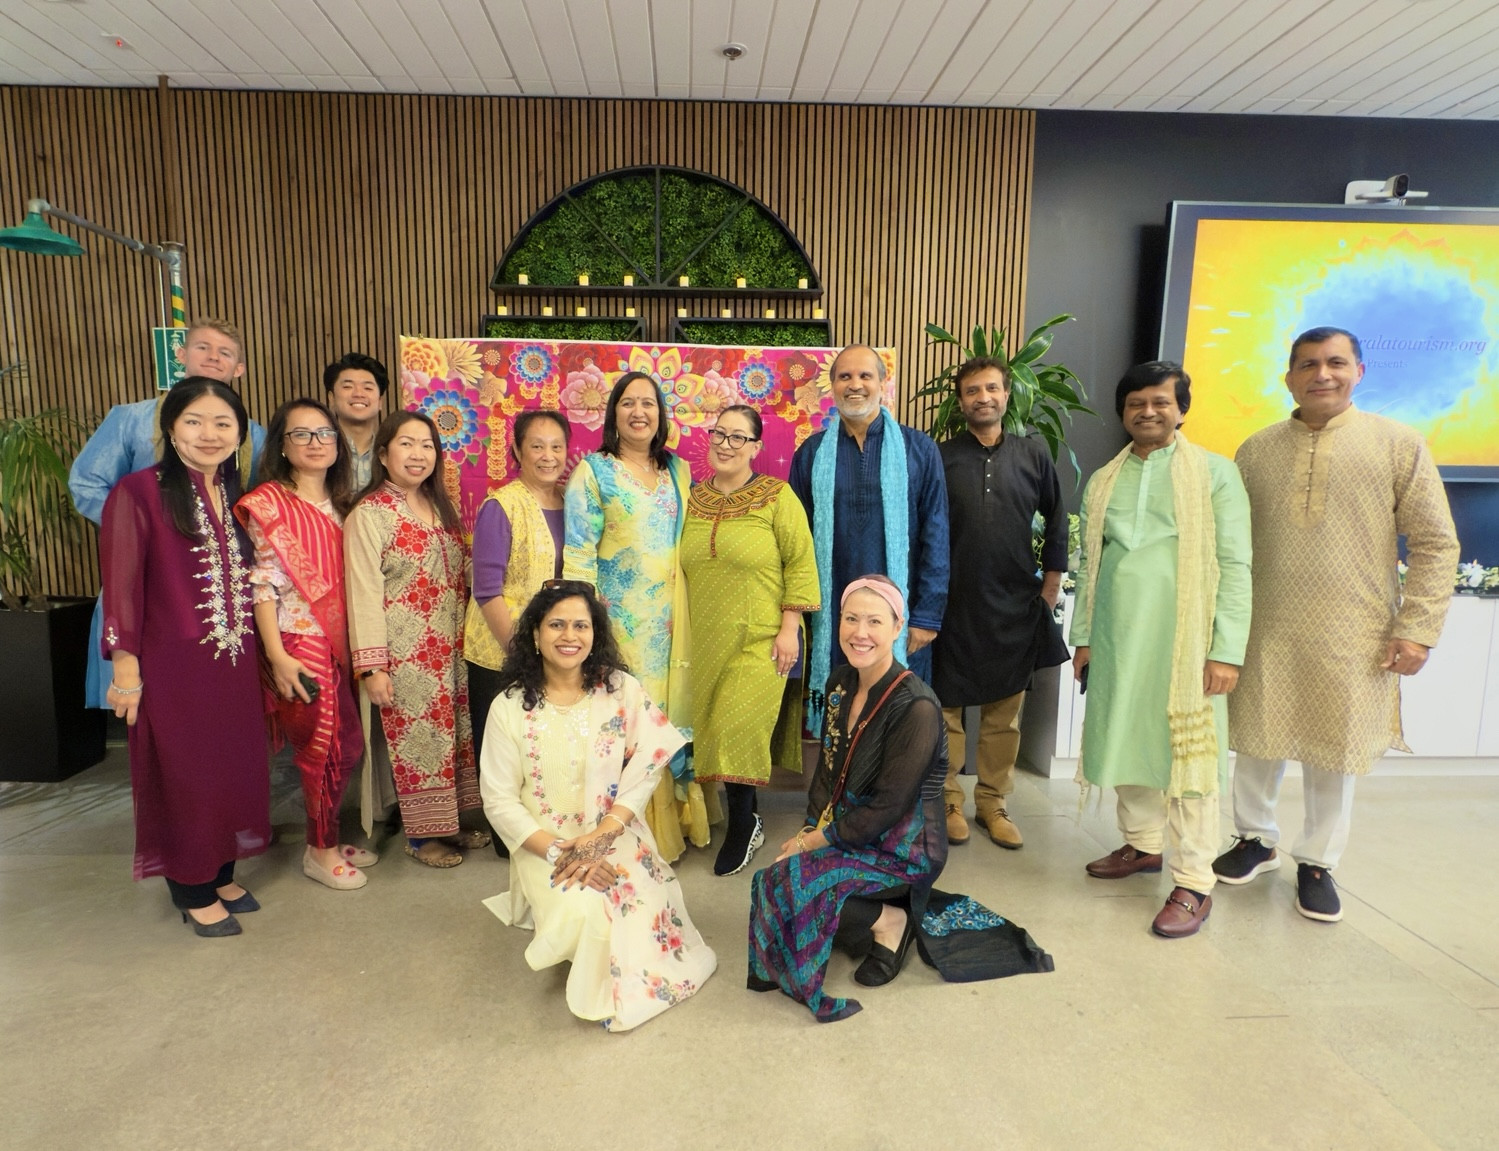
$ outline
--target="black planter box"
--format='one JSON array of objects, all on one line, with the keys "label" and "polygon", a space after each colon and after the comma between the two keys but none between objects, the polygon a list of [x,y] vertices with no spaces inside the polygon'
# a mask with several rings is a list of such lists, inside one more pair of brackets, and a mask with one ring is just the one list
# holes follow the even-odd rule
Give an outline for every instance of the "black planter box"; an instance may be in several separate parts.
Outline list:
[{"label": "black planter box", "polygon": [[85,707],[85,678],[93,599],[56,599],[48,612],[0,610],[0,781],[27,782],[53,782],[63,780],[103,760],[105,753],[106,711]]}]

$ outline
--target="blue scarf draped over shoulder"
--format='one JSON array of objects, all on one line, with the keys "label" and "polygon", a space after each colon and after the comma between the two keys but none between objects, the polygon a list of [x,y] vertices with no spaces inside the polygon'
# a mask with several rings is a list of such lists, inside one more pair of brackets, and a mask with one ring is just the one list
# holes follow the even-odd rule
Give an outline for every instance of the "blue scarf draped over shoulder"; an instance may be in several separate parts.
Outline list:
[{"label": "blue scarf draped over shoulder", "polygon": [[[841,613],[833,584],[833,550],[837,457],[841,426],[840,415],[835,407],[812,462],[812,488],[814,495],[813,538],[823,609],[812,615],[808,681],[809,690],[808,728],[819,731],[825,706],[824,690],[830,670],[832,645]],[[894,415],[882,405],[879,418],[884,421],[879,476],[884,532],[885,573],[909,600],[909,577],[910,539],[907,456],[904,435]],[[895,660],[906,662],[907,627],[904,620],[894,646]],[[849,573],[852,579],[871,573]]]}]

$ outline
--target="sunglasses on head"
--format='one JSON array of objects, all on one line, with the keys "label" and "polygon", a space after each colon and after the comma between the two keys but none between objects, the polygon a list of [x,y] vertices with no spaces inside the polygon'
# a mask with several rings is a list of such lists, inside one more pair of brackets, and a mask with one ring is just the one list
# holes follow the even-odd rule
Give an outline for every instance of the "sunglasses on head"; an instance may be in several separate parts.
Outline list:
[{"label": "sunglasses on head", "polygon": [[545,580],[541,586],[542,590],[558,590],[569,591],[581,594],[585,592],[591,595],[596,595],[596,588],[591,582],[573,579],[554,579]]}]

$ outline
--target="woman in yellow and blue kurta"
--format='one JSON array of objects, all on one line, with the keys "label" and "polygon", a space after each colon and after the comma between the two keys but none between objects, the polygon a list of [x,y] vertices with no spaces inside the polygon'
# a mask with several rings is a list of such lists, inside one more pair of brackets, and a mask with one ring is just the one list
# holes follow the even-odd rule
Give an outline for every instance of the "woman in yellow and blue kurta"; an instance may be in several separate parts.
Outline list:
[{"label": "woman in yellow and blue kurta", "polygon": [[[691,709],[687,678],[689,642],[684,579],[680,575],[678,548],[686,513],[691,471],[685,461],[665,450],[668,428],[664,399],[653,377],[640,372],[627,372],[617,380],[607,401],[601,449],[584,457],[568,480],[564,500],[564,578],[592,583],[607,605],[615,639],[631,672],[681,731],[690,736]],[[660,781],[645,816],[662,856],[670,863],[685,851],[684,832],[697,846],[707,845],[709,816],[701,786],[693,780],[688,756],[680,752]]]}]

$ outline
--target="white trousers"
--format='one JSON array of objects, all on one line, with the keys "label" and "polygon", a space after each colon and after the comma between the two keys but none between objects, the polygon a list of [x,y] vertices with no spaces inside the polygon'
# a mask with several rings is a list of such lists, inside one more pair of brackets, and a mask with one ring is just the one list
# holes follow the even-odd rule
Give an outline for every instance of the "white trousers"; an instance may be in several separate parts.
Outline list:
[{"label": "white trousers", "polygon": [[[1356,776],[1322,769],[1303,763],[1304,822],[1300,836],[1289,851],[1295,861],[1331,870],[1337,866],[1349,839]],[[1280,838],[1275,812],[1286,765],[1286,760],[1266,760],[1240,754],[1236,757],[1233,785],[1233,803],[1236,834],[1244,838],[1257,837],[1267,846],[1275,846]]]},{"label": "white trousers", "polygon": [[1169,847],[1168,862],[1175,885],[1205,894],[1211,891],[1217,880],[1211,866],[1220,844],[1219,799],[1217,795],[1168,801],[1164,789],[1127,785],[1116,787],[1118,825],[1126,843],[1142,853],[1157,854]]}]

